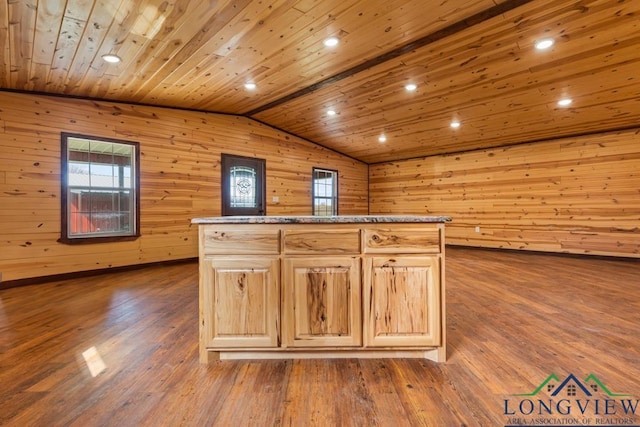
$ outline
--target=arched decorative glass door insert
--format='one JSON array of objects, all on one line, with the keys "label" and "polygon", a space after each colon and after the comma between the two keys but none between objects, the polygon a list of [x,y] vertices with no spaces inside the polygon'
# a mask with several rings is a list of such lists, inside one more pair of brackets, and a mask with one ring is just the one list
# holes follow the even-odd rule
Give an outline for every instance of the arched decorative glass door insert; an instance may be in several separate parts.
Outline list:
[{"label": "arched decorative glass door insert", "polygon": [[257,204],[256,197],[255,199],[257,181],[255,169],[242,166],[232,166],[229,171],[230,177],[230,185],[229,189],[230,195],[230,206],[233,208],[237,208],[241,207],[246,208],[255,208]]},{"label": "arched decorative glass door insert", "polygon": [[264,198],[266,193],[265,188],[265,160],[261,159],[252,158],[222,154],[222,215],[266,215],[266,206]]}]

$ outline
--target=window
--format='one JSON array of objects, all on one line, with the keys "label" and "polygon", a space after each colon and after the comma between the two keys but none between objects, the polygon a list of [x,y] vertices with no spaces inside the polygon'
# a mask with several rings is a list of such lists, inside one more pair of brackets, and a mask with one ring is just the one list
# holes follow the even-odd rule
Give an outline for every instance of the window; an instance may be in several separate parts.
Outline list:
[{"label": "window", "polygon": [[324,216],[338,215],[338,185],[337,181],[338,175],[338,171],[317,168],[313,168],[313,183],[312,187],[313,211],[313,215]]},{"label": "window", "polygon": [[266,193],[265,183],[266,163],[264,159],[261,159],[222,154],[221,158],[222,162],[222,215],[266,215],[266,209],[265,197]]},{"label": "window", "polygon": [[100,242],[136,239],[139,235],[139,145],[135,143],[73,134],[63,133],[61,154],[62,198],[62,233],[60,241],[64,243],[77,243]]}]

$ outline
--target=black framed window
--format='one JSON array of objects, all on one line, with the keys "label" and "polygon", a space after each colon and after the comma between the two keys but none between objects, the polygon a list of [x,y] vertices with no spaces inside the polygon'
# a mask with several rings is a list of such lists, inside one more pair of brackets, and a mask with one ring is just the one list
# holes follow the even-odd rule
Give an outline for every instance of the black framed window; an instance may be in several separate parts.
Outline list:
[{"label": "black framed window", "polygon": [[327,216],[338,215],[338,171],[318,168],[313,168],[312,173],[312,185],[313,215],[322,216]]},{"label": "black framed window", "polygon": [[64,243],[82,243],[130,240],[139,237],[139,143],[68,133],[61,133],[61,177],[62,189],[61,236],[60,241]]}]

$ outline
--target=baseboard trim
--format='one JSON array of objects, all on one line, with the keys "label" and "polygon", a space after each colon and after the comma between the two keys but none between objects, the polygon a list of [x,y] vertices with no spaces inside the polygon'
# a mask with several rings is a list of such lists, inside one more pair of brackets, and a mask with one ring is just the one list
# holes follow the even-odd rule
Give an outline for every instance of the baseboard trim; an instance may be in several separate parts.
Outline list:
[{"label": "baseboard trim", "polygon": [[129,271],[155,266],[180,264],[199,261],[197,257],[192,257],[183,259],[153,262],[140,264],[106,268],[100,269],[66,273],[13,280],[0,282],[0,290],[37,284],[41,284],[55,281],[71,279],[94,276],[98,275],[118,272]]},{"label": "baseboard trim", "polygon": [[613,261],[618,261],[637,262],[640,260],[638,257],[630,256],[629,257],[616,255],[605,255],[581,253],[557,252],[525,249],[509,248],[501,248],[478,246],[468,246],[460,244],[454,244],[446,243],[446,247],[476,250],[487,251],[516,253],[530,255],[545,255],[572,258],[593,259],[597,259]]}]

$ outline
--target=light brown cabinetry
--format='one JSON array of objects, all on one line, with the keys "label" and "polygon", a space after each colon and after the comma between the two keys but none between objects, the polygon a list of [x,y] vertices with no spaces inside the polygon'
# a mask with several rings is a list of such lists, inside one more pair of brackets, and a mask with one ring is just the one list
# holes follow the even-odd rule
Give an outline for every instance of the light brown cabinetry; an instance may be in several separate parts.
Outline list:
[{"label": "light brown cabinetry", "polygon": [[441,309],[444,296],[444,285],[441,275],[441,263],[443,259],[443,229],[439,227],[420,227],[401,225],[380,227],[369,227],[364,230],[364,298],[365,316],[364,321],[365,347],[412,347],[441,346]]},{"label": "light brown cabinetry", "polygon": [[292,347],[327,347],[362,346],[360,262],[360,257],[336,256],[316,257],[288,258],[284,260],[284,305],[282,310],[283,320],[283,346]]},{"label": "light brown cabinetry", "polygon": [[205,323],[202,340],[207,348],[278,347],[279,314],[278,310],[279,294],[279,259],[275,257],[251,257],[231,258],[206,256],[202,267],[204,306],[208,308],[211,314]]},{"label": "light brown cabinetry", "polygon": [[286,220],[258,224],[224,223],[224,218],[200,225],[200,358],[203,363],[215,358],[368,357],[422,357],[444,362],[446,354],[444,295],[444,226],[441,222],[425,223],[382,223],[378,221],[338,224],[315,219],[313,223],[298,223],[289,216]]},{"label": "light brown cabinetry", "polygon": [[365,321],[365,345],[373,347],[393,346],[397,347],[436,346],[440,345],[440,287],[438,257],[422,257],[404,255],[404,256],[385,257],[379,256],[365,258],[364,277],[365,288],[364,293]]}]

